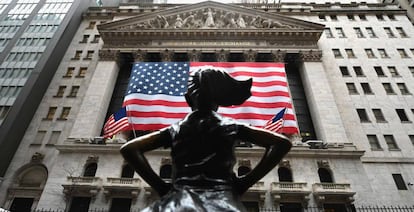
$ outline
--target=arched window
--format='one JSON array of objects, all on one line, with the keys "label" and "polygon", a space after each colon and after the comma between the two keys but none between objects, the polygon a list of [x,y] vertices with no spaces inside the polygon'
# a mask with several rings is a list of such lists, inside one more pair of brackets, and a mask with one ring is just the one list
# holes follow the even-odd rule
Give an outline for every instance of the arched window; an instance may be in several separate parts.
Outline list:
[{"label": "arched window", "polygon": [[171,164],[165,164],[161,166],[160,171],[160,177],[164,179],[171,179],[172,173],[172,168]]},{"label": "arched window", "polygon": [[246,166],[240,166],[238,169],[238,176],[242,176],[245,175],[251,171],[251,168]]},{"label": "arched window", "polygon": [[84,172],[83,176],[86,177],[94,177],[96,173],[97,167],[97,163],[93,162],[94,163],[90,163],[85,166]]},{"label": "arched window", "polygon": [[320,180],[320,182],[325,183],[332,183],[334,182],[333,179],[331,172],[326,168],[320,168],[318,169],[318,173]]},{"label": "arched window", "polygon": [[125,164],[123,167],[121,175],[122,178],[133,178],[134,174],[134,170],[129,164]]},{"label": "arched window", "polygon": [[278,170],[279,182],[293,182],[292,174],[290,169],[286,167],[279,167]]}]

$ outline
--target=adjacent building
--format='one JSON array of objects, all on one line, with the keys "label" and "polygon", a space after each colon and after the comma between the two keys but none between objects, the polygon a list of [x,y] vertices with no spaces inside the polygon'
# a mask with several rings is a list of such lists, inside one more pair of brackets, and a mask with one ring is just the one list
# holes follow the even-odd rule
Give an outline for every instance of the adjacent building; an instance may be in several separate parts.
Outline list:
[{"label": "adjacent building", "polygon": [[[365,205],[383,205],[388,206],[411,205],[414,198],[414,100],[413,96],[414,62],[414,29],[404,10],[397,5],[373,1],[328,3],[322,2],[283,2],[279,4],[229,4],[207,1],[202,3],[183,5],[123,3],[117,6],[90,7],[82,16],[81,22],[69,39],[67,48],[50,48],[60,50],[63,59],[57,61],[53,59],[58,53],[39,57],[44,63],[53,62],[57,67],[49,73],[50,83],[45,84],[45,91],[39,99],[40,104],[30,109],[34,115],[28,117],[28,127],[15,132],[20,135],[19,145],[0,185],[0,206],[8,209],[26,211],[37,208],[71,211],[86,211],[97,208],[113,211],[139,210],[159,197],[125,162],[119,153],[120,146],[134,135],[130,132],[122,133],[111,139],[104,140],[101,136],[104,120],[121,107],[133,63],[141,61],[181,61],[284,62],[296,117],[301,134],[291,138],[295,146],[279,165],[243,196],[244,204],[252,211],[268,208],[277,208],[283,211],[300,211],[308,207],[323,208],[327,211],[351,211]],[[242,141],[237,149],[236,173],[243,176],[261,159],[263,149]],[[166,181],[171,177],[171,162],[168,149],[160,149],[147,155],[152,166]],[[22,98],[22,109],[15,112],[17,117],[26,110],[37,87],[33,85],[23,97],[25,85],[17,98]],[[213,14],[214,23],[204,24],[208,10]],[[15,52],[14,58],[21,58],[28,50],[21,51],[21,56],[8,45],[9,54]],[[7,64],[14,62],[17,68],[18,61],[3,59]],[[13,106],[3,123],[13,115]],[[11,36],[15,43],[25,42]]]}]

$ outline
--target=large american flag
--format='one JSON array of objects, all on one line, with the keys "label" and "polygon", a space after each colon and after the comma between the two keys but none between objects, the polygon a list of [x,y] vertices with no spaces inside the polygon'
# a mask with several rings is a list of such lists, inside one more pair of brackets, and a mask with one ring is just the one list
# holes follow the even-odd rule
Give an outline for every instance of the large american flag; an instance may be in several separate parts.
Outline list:
[{"label": "large american flag", "polygon": [[223,115],[254,126],[262,127],[277,113],[285,108],[289,109],[284,116],[283,132],[287,134],[293,134],[298,133],[298,129],[292,107],[284,66],[284,64],[278,63],[231,62],[140,62],[133,65],[131,76],[124,102],[128,112],[129,120],[134,130],[157,130],[177,122],[183,118],[192,110],[186,103],[184,96],[187,89],[187,85],[190,72],[208,68],[224,70],[238,80],[245,80],[249,78],[253,78],[252,95],[246,102],[238,106],[224,107],[220,107],[218,112]]}]

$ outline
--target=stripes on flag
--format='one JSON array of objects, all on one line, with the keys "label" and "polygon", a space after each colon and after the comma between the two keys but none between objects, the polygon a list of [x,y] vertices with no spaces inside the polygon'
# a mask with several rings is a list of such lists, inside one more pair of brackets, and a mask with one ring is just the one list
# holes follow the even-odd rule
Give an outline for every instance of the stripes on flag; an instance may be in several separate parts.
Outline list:
[{"label": "stripes on flag", "polygon": [[130,126],[127,115],[126,108],[124,107],[122,108],[110,116],[104,126],[104,137],[107,138],[111,137],[121,131],[130,130]]},{"label": "stripes on flag", "polygon": [[279,133],[283,133],[282,132],[281,128],[282,130],[284,119],[284,115],[287,109],[285,108],[279,112],[271,119],[269,120],[263,128],[267,130]]},{"label": "stripes on flag", "polygon": [[252,95],[246,102],[238,106],[224,107],[220,107],[218,112],[223,115],[254,126],[262,127],[276,114],[284,108],[288,108],[284,116],[283,132],[287,134],[293,134],[298,133],[297,123],[293,111],[284,66],[284,64],[278,63],[231,62],[142,62],[133,64],[131,76],[124,102],[124,106],[128,106],[128,114],[134,130],[157,130],[177,122],[184,118],[191,110],[185,101],[184,95],[187,89],[189,73],[202,69],[210,68],[224,70],[238,80],[245,80],[249,78],[253,78]]}]

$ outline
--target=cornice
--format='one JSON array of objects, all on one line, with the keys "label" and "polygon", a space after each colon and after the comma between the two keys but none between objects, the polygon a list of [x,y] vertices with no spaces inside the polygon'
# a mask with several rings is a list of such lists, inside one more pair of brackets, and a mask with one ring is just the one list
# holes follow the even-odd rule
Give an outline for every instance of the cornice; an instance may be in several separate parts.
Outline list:
[{"label": "cornice", "polygon": [[[358,159],[363,156],[365,151],[358,150],[353,146],[347,146],[338,148],[318,149],[310,149],[306,146],[293,146],[293,147],[286,157],[313,158],[331,158],[354,159]],[[71,143],[67,144],[60,144],[54,146],[62,153],[80,153],[78,154],[104,153],[119,154],[119,150],[122,144],[104,144],[106,145],[99,144],[77,143]],[[240,157],[261,157],[264,153],[264,149],[259,147],[247,148],[243,148],[241,147],[236,149],[236,155]],[[162,149],[158,149],[148,153],[148,155],[165,156],[169,156],[170,152],[169,150]]]}]

